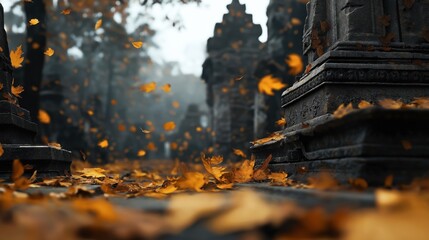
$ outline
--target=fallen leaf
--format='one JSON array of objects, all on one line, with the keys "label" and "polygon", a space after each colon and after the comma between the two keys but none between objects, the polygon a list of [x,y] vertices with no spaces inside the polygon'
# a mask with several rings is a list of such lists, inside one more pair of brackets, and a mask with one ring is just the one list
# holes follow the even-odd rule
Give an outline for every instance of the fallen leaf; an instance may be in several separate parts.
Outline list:
[{"label": "fallen leaf", "polygon": [[301,73],[304,69],[304,64],[300,55],[296,54],[289,54],[287,59],[285,61],[287,65],[288,63],[289,69],[288,75],[289,74],[295,76]]},{"label": "fallen leaf", "polygon": [[254,168],[255,164],[255,160],[246,160],[239,164],[239,165],[233,172],[234,176],[233,178],[234,182],[239,183],[244,183],[249,182],[254,179],[253,178]]},{"label": "fallen leaf", "polygon": [[373,107],[373,103],[372,105],[370,102],[363,100],[358,104],[358,108],[360,109],[364,109],[368,108]]},{"label": "fallen leaf", "polygon": [[132,42],[133,47],[137,49],[138,49],[142,48],[143,44],[143,42],[139,41],[134,41],[136,42]]},{"label": "fallen leaf", "polygon": [[11,179],[14,181],[20,178],[24,173],[24,167],[21,162],[17,159],[13,160],[13,166]]},{"label": "fallen leaf", "polygon": [[51,119],[48,113],[44,110],[43,109],[39,109],[38,116],[39,122],[43,124],[50,124],[51,120]]},{"label": "fallen leaf", "polygon": [[272,159],[272,155],[269,155],[264,161],[262,165],[257,169],[255,170],[253,175],[253,179],[257,181],[263,181],[267,179],[268,179],[269,171],[268,166]]},{"label": "fallen leaf", "polygon": [[341,104],[333,114],[333,117],[337,119],[339,119],[343,117],[353,111],[354,111],[353,106],[350,102],[346,107],[345,104]]},{"label": "fallen leaf", "polygon": [[95,30],[97,30],[101,27],[103,22],[102,19],[100,19],[96,22],[95,26]]},{"label": "fallen leaf", "polygon": [[273,185],[287,186],[289,183],[288,178],[287,180],[288,174],[284,172],[280,172],[278,173],[272,173],[268,175],[268,179],[270,179]]},{"label": "fallen leaf", "polygon": [[51,48],[48,48],[44,53],[45,55],[50,57],[54,55],[55,51]]},{"label": "fallen leaf", "polygon": [[16,69],[22,67],[22,62],[24,61],[24,57],[22,57],[23,52],[22,49],[22,45],[19,45],[15,51],[13,50],[10,51],[10,55],[11,61],[12,66]]},{"label": "fallen leaf", "polygon": [[117,214],[114,206],[106,200],[102,198],[90,199],[80,198],[78,198],[72,201],[73,205],[72,205],[75,210],[93,215],[98,219],[104,221],[112,221],[116,220],[118,216]]},{"label": "fallen leaf", "polygon": [[152,92],[156,90],[157,84],[154,82],[149,82],[151,83],[144,84],[140,86],[140,91],[148,93]]},{"label": "fallen leaf", "polygon": [[193,190],[199,192],[206,182],[206,180],[203,174],[198,172],[185,172],[182,177],[180,177],[176,183],[176,185],[179,189],[188,190],[186,189]]},{"label": "fallen leaf", "polygon": [[32,26],[39,24],[39,20],[35,18],[29,20],[29,24]]},{"label": "fallen leaf", "polygon": [[176,126],[175,122],[169,121],[171,122],[166,122],[163,126],[164,130],[168,132],[171,131],[173,131],[176,127]]},{"label": "fallen leaf", "polygon": [[222,182],[225,180],[221,177],[226,173],[225,168],[225,167],[216,166],[214,165],[220,164],[223,160],[219,162],[215,160],[216,161],[212,161],[212,158],[206,158],[204,154],[202,152],[201,157],[201,159],[203,163],[203,165],[206,171],[214,177],[217,181]]},{"label": "fallen leaf", "polygon": [[104,178],[107,176],[104,173],[107,171],[101,168],[85,168],[83,169],[78,171],[82,177],[95,178]]},{"label": "fallen leaf", "polygon": [[399,109],[403,108],[405,104],[401,101],[400,100],[386,99],[382,99],[384,100],[380,100],[379,103],[380,106],[386,109]]},{"label": "fallen leaf", "polygon": [[258,91],[262,93],[270,96],[274,96],[274,90],[280,90],[286,87],[287,87],[287,85],[282,83],[282,80],[278,78],[273,77],[273,75],[267,75],[261,79],[258,85]]}]

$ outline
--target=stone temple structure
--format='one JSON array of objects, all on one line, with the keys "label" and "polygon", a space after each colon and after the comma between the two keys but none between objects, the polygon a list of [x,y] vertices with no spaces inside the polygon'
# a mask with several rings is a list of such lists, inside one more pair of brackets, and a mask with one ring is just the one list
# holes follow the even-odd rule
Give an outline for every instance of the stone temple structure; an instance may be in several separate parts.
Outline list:
[{"label": "stone temple structure", "polygon": [[255,131],[258,127],[254,119],[255,112],[254,108],[256,96],[258,95],[257,88],[258,80],[253,75],[256,65],[260,58],[260,49],[262,45],[258,39],[262,32],[261,26],[253,23],[252,15],[246,13],[246,7],[237,0],[233,0],[227,7],[229,12],[223,16],[223,21],[216,24],[213,37],[209,39],[207,45],[208,57],[203,65],[203,72],[202,77],[207,84],[207,102],[211,111],[211,118],[212,122],[215,153],[220,154],[226,157],[233,151],[233,148],[245,149],[249,144],[249,140],[256,138]]},{"label": "stone temple structure", "polygon": [[[429,89],[429,0],[412,1],[392,0],[311,0],[307,5],[307,15],[303,37],[303,50],[309,61],[305,74],[291,87],[282,94],[282,107],[288,123],[285,129],[270,141],[260,142],[251,148],[260,162],[272,153],[271,168],[288,172],[296,179],[305,179],[312,174],[322,171],[331,171],[342,181],[355,178],[363,178],[373,185],[382,185],[386,176],[393,175],[396,183],[407,182],[417,177],[426,175],[429,171],[429,128],[427,124],[429,117],[428,103]],[[335,113],[340,104],[353,104],[354,110],[344,116]],[[360,104],[364,100],[375,106]],[[403,103],[393,102],[385,99],[399,100]]]},{"label": "stone temple structure", "polygon": [[37,177],[62,175],[67,174],[71,163],[70,156],[70,152],[54,147],[39,145],[35,145],[34,141],[37,131],[37,125],[31,121],[29,112],[19,106],[18,100],[11,92],[12,77],[13,69],[9,55],[9,50],[6,33],[4,29],[4,14],[3,7],[0,3],[0,102],[0,142],[1,146],[0,157],[0,178],[5,179],[9,179],[12,169],[12,160],[19,159],[24,165],[28,165],[28,174],[32,174],[37,169]]},{"label": "stone temple structure", "polygon": [[[282,79],[282,82],[290,86],[295,82],[297,77],[303,73],[303,67],[299,67],[292,69],[286,64],[294,54],[303,66],[306,61],[302,55],[302,42],[303,28],[306,16],[306,6],[303,1],[295,0],[271,0],[267,9],[267,14],[268,20],[267,24],[268,32],[268,39],[264,50],[266,54],[260,62],[254,74],[259,78],[269,75]],[[264,134],[272,132],[279,129],[275,122],[281,118],[281,107],[280,102],[281,96],[281,92],[275,92],[275,96],[265,96],[266,112],[266,125],[264,129]]]}]

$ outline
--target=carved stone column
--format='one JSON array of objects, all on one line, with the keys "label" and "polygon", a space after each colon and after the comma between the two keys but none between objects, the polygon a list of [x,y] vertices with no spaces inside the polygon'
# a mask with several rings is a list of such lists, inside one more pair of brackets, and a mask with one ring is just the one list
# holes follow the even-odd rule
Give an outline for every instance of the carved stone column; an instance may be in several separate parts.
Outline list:
[{"label": "carved stone column", "polygon": [[48,176],[63,175],[69,173],[70,159],[70,152],[61,149],[45,146],[34,145],[34,138],[37,132],[37,125],[31,121],[29,112],[19,106],[17,98],[11,93],[11,89],[13,69],[9,55],[9,50],[6,33],[4,29],[4,13],[2,5],[0,3],[0,85],[0,142],[4,151],[0,158],[0,178],[7,179],[10,175],[12,168],[12,163],[14,159],[19,159],[24,164],[26,164],[32,168],[27,170],[30,174],[37,169],[39,177]]},{"label": "carved stone column", "polygon": [[429,173],[429,126],[424,122],[429,120],[429,110],[418,108],[386,109],[378,106],[354,111],[342,118],[336,118],[333,114],[340,105],[351,103],[356,110],[362,99],[376,105],[383,99],[399,99],[409,105],[416,98],[429,97],[429,31],[429,0],[412,1],[394,0],[311,0],[307,5],[307,15],[303,38],[303,50],[309,61],[306,72],[301,79],[283,93],[282,104],[288,124],[282,133],[283,139],[257,145],[252,149],[261,160],[269,154],[274,154],[273,166],[289,172],[296,178],[304,179],[313,173],[323,170],[332,171],[341,180],[346,181],[350,178],[363,177],[376,186],[383,184],[385,176],[394,175],[397,183],[406,182]]},{"label": "carved stone column", "polygon": [[214,145],[216,154],[221,154],[227,156],[232,153],[233,148],[244,149],[255,136],[254,107],[258,80],[253,75],[256,65],[259,60],[261,54],[260,49],[262,45],[258,39],[262,32],[261,26],[253,23],[252,15],[246,13],[246,7],[237,0],[233,0],[228,6],[229,12],[223,16],[223,21],[216,24],[213,37],[208,40],[207,49],[209,56],[206,60],[203,66],[203,73],[202,78],[206,81],[207,85],[208,104],[211,109],[211,116],[213,131]]}]

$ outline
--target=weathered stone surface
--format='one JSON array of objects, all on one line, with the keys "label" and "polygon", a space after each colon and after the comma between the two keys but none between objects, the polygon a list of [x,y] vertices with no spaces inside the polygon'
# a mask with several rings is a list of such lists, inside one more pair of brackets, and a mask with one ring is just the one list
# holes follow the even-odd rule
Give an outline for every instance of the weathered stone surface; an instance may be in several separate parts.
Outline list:
[{"label": "weathered stone surface", "polygon": [[13,70],[10,59],[6,33],[4,30],[4,14],[2,5],[0,3],[0,46],[2,50],[0,53],[0,78],[2,86],[0,90],[0,139],[4,152],[0,157],[0,178],[6,179],[10,176],[12,169],[12,163],[15,158],[21,160],[23,164],[27,164],[32,168],[27,171],[32,173],[37,169],[39,177],[64,175],[69,173],[69,169],[71,162],[70,157],[70,152],[48,146],[34,145],[34,138],[37,133],[37,125],[31,121],[29,112],[23,108],[19,107],[17,98],[11,92],[12,76]]},{"label": "weathered stone surface", "polygon": [[399,99],[408,104],[417,97],[429,97],[429,44],[424,34],[429,24],[428,17],[420,11],[429,7],[429,1],[417,1],[410,5],[404,6],[402,1],[360,0],[311,0],[307,6],[308,13],[303,38],[304,52],[308,57],[309,63],[306,74],[282,94],[282,104],[288,124],[283,132],[284,140],[255,146],[253,150],[259,161],[263,161],[269,154],[273,154],[272,168],[286,171],[301,180],[325,170],[331,171],[337,178],[344,182],[351,178],[363,178],[373,185],[382,185],[385,177],[394,174],[397,184],[408,182],[415,178],[429,175],[428,144],[429,128],[425,124],[429,119],[429,109],[412,109],[390,110],[377,107],[353,112],[340,119],[335,119],[332,114],[340,104],[352,103],[356,109],[361,99],[374,103],[386,98]]}]

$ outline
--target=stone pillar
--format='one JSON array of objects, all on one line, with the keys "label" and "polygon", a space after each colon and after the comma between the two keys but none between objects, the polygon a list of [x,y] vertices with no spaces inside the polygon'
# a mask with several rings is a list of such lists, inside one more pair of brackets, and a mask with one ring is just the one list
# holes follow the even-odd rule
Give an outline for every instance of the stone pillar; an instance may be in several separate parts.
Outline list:
[{"label": "stone pillar", "polygon": [[13,69],[11,65],[11,60],[9,56],[9,50],[6,33],[4,29],[4,13],[2,5],[0,4],[0,81],[0,142],[4,151],[0,158],[0,178],[7,179],[10,175],[12,168],[12,163],[14,159],[19,159],[24,164],[31,166],[28,170],[30,175],[33,171],[38,170],[38,177],[62,175],[68,173],[70,164],[70,152],[60,149],[47,146],[42,146],[34,145],[34,138],[37,132],[37,125],[31,121],[29,112],[19,106],[17,98],[11,93],[11,89]]},{"label": "stone pillar", "polygon": [[232,152],[233,148],[244,149],[255,136],[254,131],[254,106],[258,80],[253,75],[255,68],[260,56],[260,50],[261,44],[258,39],[262,32],[261,26],[253,23],[252,15],[245,13],[246,7],[237,0],[233,0],[227,7],[229,12],[223,16],[223,21],[216,24],[213,37],[208,40],[207,49],[209,56],[203,66],[203,73],[202,78],[207,82],[207,101],[211,111],[215,152],[217,154],[221,154],[226,157]]},{"label": "stone pillar", "polygon": [[[296,80],[303,72],[303,67],[294,67],[293,69],[287,64],[292,56],[297,56],[297,60],[301,61],[302,66],[306,62],[305,58],[302,54],[302,41],[303,29],[306,16],[306,5],[303,1],[297,0],[271,0],[267,10],[267,14],[268,20],[267,24],[268,30],[268,39],[265,48],[266,55],[260,62],[256,70],[255,75],[261,78],[267,75],[272,75],[283,80],[281,81],[291,87]],[[281,92],[276,92],[274,96],[265,96],[266,114],[264,134],[272,132],[280,128],[274,123],[282,117],[280,101],[281,97]]]},{"label": "stone pillar", "polygon": [[[291,173],[296,178],[304,179],[313,173],[323,170],[330,170],[342,181],[360,177],[375,185],[382,185],[386,176],[394,175],[396,184],[406,182],[429,173],[429,128],[425,122],[429,119],[429,110],[413,102],[416,98],[424,98],[429,96],[429,20],[428,16],[429,0],[413,1],[391,0],[311,0],[307,5],[307,15],[303,37],[303,50],[309,61],[305,74],[291,87],[282,94],[282,105],[288,124],[286,129],[277,135],[283,135],[283,140],[277,138],[270,142],[258,144],[252,148],[260,160],[272,153],[275,166]],[[405,104],[399,109],[380,108],[379,100],[388,99],[401,99]],[[342,118],[333,114],[340,105],[350,103],[356,109]],[[359,109],[358,104],[364,100],[376,106],[365,109]]]}]

